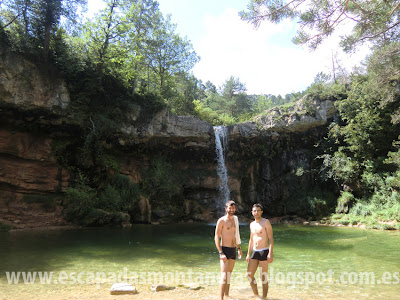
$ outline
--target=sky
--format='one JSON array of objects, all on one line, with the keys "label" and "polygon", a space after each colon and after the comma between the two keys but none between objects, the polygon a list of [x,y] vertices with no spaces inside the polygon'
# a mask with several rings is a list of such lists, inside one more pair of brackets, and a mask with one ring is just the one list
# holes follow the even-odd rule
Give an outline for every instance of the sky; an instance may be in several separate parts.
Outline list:
[{"label": "sky", "polygon": [[[200,60],[195,66],[192,71],[195,77],[205,82],[210,81],[219,88],[226,80],[233,76],[239,79],[246,86],[248,94],[265,94],[284,95],[289,93],[303,91],[313,82],[318,72],[332,73],[332,54],[337,55],[342,66],[350,70],[361,62],[368,53],[368,49],[362,49],[351,55],[343,53],[338,46],[340,32],[325,42],[315,51],[311,51],[305,46],[294,45],[291,40],[295,36],[297,23],[286,20],[278,24],[271,24],[264,21],[257,30],[238,16],[239,11],[246,9],[249,0],[158,0],[160,9],[164,15],[170,14],[172,22],[177,24],[177,33],[191,41],[195,52],[200,56]],[[89,10],[91,4],[95,3],[95,0],[89,0]]]}]

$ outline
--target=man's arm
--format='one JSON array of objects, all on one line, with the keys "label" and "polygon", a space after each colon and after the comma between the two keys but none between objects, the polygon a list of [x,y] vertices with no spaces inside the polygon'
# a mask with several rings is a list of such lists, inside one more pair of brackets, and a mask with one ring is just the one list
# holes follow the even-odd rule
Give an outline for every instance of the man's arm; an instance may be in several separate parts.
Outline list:
[{"label": "man's arm", "polygon": [[250,255],[253,248],[253,234],[251,226],[252,222],[250,225],[250,237],[249,241],[248,250],[246,258],[246,261],[249,262],[250,260]]},{"label": "man's arm", "polygon": [[273,232],[271,224],[269,220],[267,220],[266,225],[265,225],[268,238],[269,246],[269,253],[267,259],[268,263],[272,263],[273,261],[273,251],[274,243],[273,236]]},{"label": "man's arm", "polygon": [[215,240],[216,249],[217,248],[220,255],[220,259],[225,260],[223,261],[227,260],[226,256],[224,254],[220,254],[222,253],[222,249],[221,245],[220,240],[222,233],[223,225],[221,219],[219,219],[216,226],[214,241]]},{"label": "man's arm", "polygon": [[239,252],[238,258],[241,259],[243,255],[241,247],[241,244],[236,244],[236,246],[238,249],[238,254]]},{"label": "man's arm", "polygon": [[220,239],[222,234],[222,224],[221,220],[218,220],[215,231],[215,236],[214,238],[216,247],[218,250],[218,252],[222,252],[222,248],[220,243]]}]

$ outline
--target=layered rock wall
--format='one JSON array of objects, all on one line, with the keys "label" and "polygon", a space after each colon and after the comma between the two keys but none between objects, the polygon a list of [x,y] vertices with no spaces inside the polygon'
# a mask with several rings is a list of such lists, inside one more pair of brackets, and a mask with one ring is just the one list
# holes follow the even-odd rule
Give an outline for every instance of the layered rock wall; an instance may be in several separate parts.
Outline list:
[{"label": "layered rock wall", "polygon": [[[78,126],[65,112],[70,100],[65,83],[51,72],[15,54],[0,52],[0,219],[16,227],[32,227],[40,225],[64,225],[62,200],[57,200],[57,195],[61,195],[69,185],[70,178],[68,172],[57,163],[52,148],[53,138],[57,136],[74,136],[75,132],[71,129]],[[238,212],[244,218],[251,217],[249,211],[253,203],[260,202],[267,207],[267,215],[274,216],[288,213],[284,201],[300,191],[311,189],[315,186],[315,142],[325,134],[326,126],[334,116],[335,110],[331,101],[321,101],[306,97],[287,109],[274,108],[248,122],[228,127],[229,134],[227,152],[225,153],[232,199],[238,202]],[[180,210],[185,216],[184,220],[213,221],[217,216],[215,202],[218,197],[219,180],[216,171],[214,128],[209,124],[194,117],[170,115],[167,111],[161,111],[141,125],[133,122],[123,127],[117,144],[110,145],[118,154],[122,174],[130,177],[133,182],[140,183],[152,160],[162,155],[169,157],[176,167],[187,175],[181,188],[184,200]],[[152,222],[165,219],[178,221],[183,219],[182,215],[174,217],[174,208],[168,207],[161,209],[142,196],[137,210],[131,217],[132,222]],[[48,197],[55,197],[54,205],[50,210],[43,205]],[[141,112],[139,107],[130,119],[137,120]],[[30,195],[35,195],[36,201],[28,201]],[[41,196],[45,201],[38,201]],[[35,125],[33,130],[29,125]]]}]

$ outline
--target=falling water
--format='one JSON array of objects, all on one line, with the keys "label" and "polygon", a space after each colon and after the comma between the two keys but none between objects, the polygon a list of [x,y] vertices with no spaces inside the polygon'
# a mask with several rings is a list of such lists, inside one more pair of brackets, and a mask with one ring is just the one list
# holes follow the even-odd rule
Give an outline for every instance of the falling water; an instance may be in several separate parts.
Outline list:
[{"label": "falling water", "polygon": [[228,179],[227,170],[225,164],[224,154],[224,150],[226,150],[227,142],[227,132],[226,127],[222,126],[214,127],[215,137],[216,151],[218,164],[217,169],[217,173],[220,179],[219,196],[216,202],[216,207],[218,212],[224,212],[225,202],[229,201],[230,195],[228,184]]}]

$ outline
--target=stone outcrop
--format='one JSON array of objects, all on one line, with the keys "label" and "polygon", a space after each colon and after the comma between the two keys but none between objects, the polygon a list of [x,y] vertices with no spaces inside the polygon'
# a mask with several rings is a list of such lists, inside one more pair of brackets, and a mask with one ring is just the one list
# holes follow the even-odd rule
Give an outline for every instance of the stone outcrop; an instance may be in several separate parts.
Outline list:
[{"label": "stone outcrop", "polygon": [[[185,142],[189,146],[204,148],[209,146],[207,143],[214,134],[212,125],[206,122],[192,116],[178,116],[169,114],[167,110],[163,110],[157,113],[152,119],[138,127],[130,126],[123,128],[123,132],[129,136],[134,143],[143,143],[153,139],[171,139],[178,142]],[[125,145],[127,142],[121,142]]]},{"label": "stone outcrop", "polygon": [[65,109],[68,105],[70,101],[69,94],[65,83],[62,79],[58,79],[57,72],[46,67],[41,68],[36,64],[13,52],[3,51],[0,46],[0,100],[3,105],[6,104],[17,107],[24,110],[31,109],[43,109],[51,111],[59,111]]},{"label": "stone outcrop", "polygon": [[328,120],[333,118],[336,112],[336,110],[331,100],[321,100],[307,95],[290,106],[278,107],[273,108],[266,111],[262,114],[253,118],[252,120],[257,128],[264,131],[287,132],[304,132],[313,128],[327,124]]},{"label": "stone outcrop", "polygon": [[255,138],[261,135],[266,135],[278,137],[280,133],[295,133],[304,132],[317,127],[323,126],[335,117],[336,111],[332,100],[322,100],[305,95],[303,98],[289,106],[279,107],[275,107],[267,110],[263,113],[255,117],[251,121],[232,126],[229,133],[232,136],[250,138]]},{"label": "stone outcrop", "polygon": [[[54,225],[64,225],[65,221],[62,216],[62,208],[54,196],[64,190],[68,186],[69,175],[56,161],[51,150],[51,139],[46,137],[33,135],[32,133],[13,132],[1,129],[0,132],[0,218],[17,228],[34,227],[39,224]],[[36,200],[35,203],[29,202],[29,196],[35,196]],[[51,207],[42,208],[51,201]],[[49,196],[53,199],[49,200]]]}]

